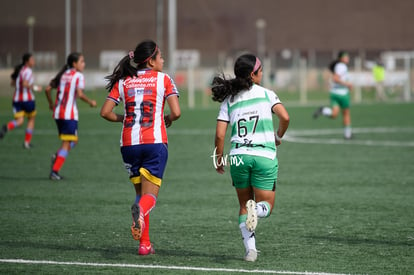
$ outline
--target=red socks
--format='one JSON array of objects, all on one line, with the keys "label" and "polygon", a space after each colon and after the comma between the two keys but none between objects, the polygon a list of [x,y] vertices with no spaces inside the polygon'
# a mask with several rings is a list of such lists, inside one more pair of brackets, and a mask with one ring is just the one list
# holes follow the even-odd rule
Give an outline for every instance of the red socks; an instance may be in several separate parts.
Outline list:
[{"label": "red socks", "polygon": [[144,231],[142,233],[140,241],[141,246],[142,245],[146,245],[146,246],[150,245],[149,228],[149,216],[150,216],[149,214],[144,217],[144,220],[145,224]]},{"label": "red socks", "polygon": [[27,144],[30,144],[30,142],[32,138],[32,136],[33,130],[27,129],[26,128],[25,138],[24,142]]},{"label": "red socks", "polygon": [[57,156],[52,168],[52,171],[57,172],[59,172],[64,163],[66,158],[68,154],[68,150],[67,152],[65,149],[61,149],[57,152]]},{"label": "red socks", "polygon": [[143,212],[144,216],[147,216],[152,209],[153,208],[155,207],[156,202],[156,198],[154,195],[150,194],[146,194],[142,196],[139,202],[139,205],[141,209]]}]

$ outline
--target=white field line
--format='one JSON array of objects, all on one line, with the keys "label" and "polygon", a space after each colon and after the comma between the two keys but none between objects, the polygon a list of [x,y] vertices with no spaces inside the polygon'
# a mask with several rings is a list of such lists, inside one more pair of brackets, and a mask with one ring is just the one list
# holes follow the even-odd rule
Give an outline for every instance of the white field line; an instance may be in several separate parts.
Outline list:
[{"label": "white field line", "polygon": [[[322,138],[316,138],[319,136],[335,134],[339,134],[343,133],[343,129],[311,129],[309,130],[296,130],[290,131],[285,136],[284,140],[291,142],[310,144],[343,144],[354,145],[377,146],[387,146],[410,147],[414,147],[414,141],[377,140],[369,140],[363,139],[359,140],[357,139],[349,140],[330,138],[332,139]],[[383,134],[390,133],[394,134],[401,133],[414,133],[414,128],[389,128],[381,127],[379,128],[353,128],[352,130],[354,134],[374,133],[379,134]]]},{"label": "white field line", "polygon": [[155,269],[170,270],[195,271],[218,272],[232,272],[243,273],[266,274],[276,274],[299,275],[346,275],[344,274],[337,273],[315,272],[303,272],[287,271],[265,270],[252,270],[220,268],[197,267],[185,266],[173,266],[151,265],[129,264],[122,264],[100,263],[76,262],[62,262],[56,261],[36,260],[14,259],[0,259],[0,262],[5,263],[23,264],[44,265],[59,265],[78,266],[101,267],[128,268]]},{"label": "white field line", "polygon": [[[342,135],[343,129],[337,128],[339,129],[315,129],[293,130],[288,130],[287,134],[285,135],[284,140],[288,142],[311,144],[340,144],[353,145],[376,146],[412,147],[414,147],[414,141],[378,140],[357,139],[351,140],[346,140],[339,138],[317,138],[322,136],[335,134]],[[358,134],[374,133],[375,134],[385,134],[389,133],[393,134],[404,133],[414,133],[414,128],[392,128],[379,127],[375,128],[352,128],[353,133]],[[216,130],[212,129],[168,129],[168,135],[178,135],[201,136],[214,136]],[[120,136],[120,132],[114,131],[108,132],[108,130],[100,129],[80,129],[80,136],[88,136],[108,134]],[[57,135],[57,131],[50,129],[39,129],[35,131],[35,135]]]}]

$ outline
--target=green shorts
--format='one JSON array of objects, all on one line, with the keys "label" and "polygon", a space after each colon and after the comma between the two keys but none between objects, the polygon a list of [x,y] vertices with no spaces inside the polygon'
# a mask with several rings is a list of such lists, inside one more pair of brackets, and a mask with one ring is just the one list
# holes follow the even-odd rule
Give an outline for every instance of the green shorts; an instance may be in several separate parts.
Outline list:
[{"label": "green shorts", "polygon": [[333,93],[330,94],[331,107],[338,106],[342,109],[348,109],[350,106],[350,94],[348,91],[348,93],[344,95],[340,95]]},{"label": "green shorts", "polygon": [[277,178],[278,172],[278,161],[276,157],[274,160],[265,157],[248,155],[231,155],[230,158],[230,169],[233,185],[238,189],[246,188],[250,186],[263,190],[270,190],[275,191],[276,187]]}]

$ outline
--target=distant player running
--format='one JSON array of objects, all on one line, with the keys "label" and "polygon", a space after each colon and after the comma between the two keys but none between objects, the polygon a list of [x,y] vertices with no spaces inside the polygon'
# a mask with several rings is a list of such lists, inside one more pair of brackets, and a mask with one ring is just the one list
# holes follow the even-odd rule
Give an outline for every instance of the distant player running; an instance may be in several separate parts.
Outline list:
[{"label": "distant player running", "polygon": [[32,69],[35,64],[35,60],[31,53],[27,53],[23,55],[21,64],[15,67],[13,74],[11,75],[12,83],[11,83],[15,88],[13,99],[13,105],[14,119],[1,127],[0,132],[0,140],[4,137],[7,132],[21,126],[24,121],[24,116],[28,116],[28,120],[23,147],[27,149],[32,148],[31,141],[35,123],[36,110],[35,107],[35,97],[32,90],[38,91],[42,89],[34,84],[34,79]]},{"label": "distant player running", "polygon": [[[62,141],[62,145],[52,157],[52,168],[49,176],[51,180],[61,180],[62,178],[59,172],[65,161],[69,152],[78,142],[78,136],[77,132],[78,128],[78,111],[76,101],[77,96],[92,107],[96,107],[96,101],[88,98],[84,93],[85,84],[84,77],[82,73],[85,66],[84,56],[80,53],[71,53],[67,58],[67,62],[56,76],[51,80],[49,85],[46,89],[46,96],[49,104],[49,108],[53,111],[53,117],[55,120],[57,125],[59,137]],[[51,91],[53,88],[57,88],[57,95],[54,105],[52,100]]]},{"label": "distant player running", "polygon": [[338,58],[332,62],[329,68],[332,73],[332,81],[330,93],[331,107],[320,107],[314,112],[313,116],[315,119],[322,115],[333,119],[336,118],[340,110],[342,110],[344,130],[344,139],[351,139],[352,137],[351,119],[350,110],[350,91],[353,87],[349,80],[348,71],[349,57],[348,52],[342,51],[338,53]]},{"label": "distant player running", "polygon": [[[216,169],[219,174],[224,173],[224,160],[223,155],[224,141],[228,125],[231,129],[231,145],[229,161],[232,180],[236,190],[239,202],[239,224],[246,252],[244,259],[248,261],[256,261],[257,257],[255,238],[255,230],[258,218],[269,217],[274,206],[278,167],[278,160],[276,154],[276,146],[281,145],[281,139],[288,127],[289,121],[289,115],[276,94],[272,91],[259,86],[263,75],[261,61],[251,53],[239,57],[236,61],[234,68],[235,78],[227,80],[223,77],[214,77],[212,84],[213,101],[222,102],[217,120],[215,143],[217,159]],[[279,124],[276,134],[274,130],[272,113],[278,117]]]},{"label": "distant player running", "polygon": [[[150,241],[149,232],[149,213],[155,206],[167,161],[168,153],[167,146],[168,142],[166,128],[179,118],[181,113],[178,98],[179,94],[172,79],[162,72],[164,61],[159,48],[154,41],[145,41],[137,45],[136,49],[123,58],[114,70],[113,74],[107,77],[109,83],[107,87],[109,94],[101,110],[101,117],[113,122],[123,122],[123,127],[121,137],[121,152],[125,166],[130,175],[130,180],[134,184],[136,196],[135,201],[131,208],[133,221],[131,231],[133,238],[140,241],[138,255],[146,255],[155,253],[153,245]],[[124,105],[124,115],[120,115],[113,112],[114,107],[122,101]],[[165,100],[169,104],[170,114],[164,115]]]}]

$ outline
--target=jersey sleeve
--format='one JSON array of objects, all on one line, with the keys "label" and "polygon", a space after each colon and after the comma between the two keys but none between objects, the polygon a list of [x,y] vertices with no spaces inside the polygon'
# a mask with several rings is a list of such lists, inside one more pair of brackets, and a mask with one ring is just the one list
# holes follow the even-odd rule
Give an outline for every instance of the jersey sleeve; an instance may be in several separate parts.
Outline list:
[{"label": "jersey sleeve", "polygon": [[179,96],[179,93],[174,82],[170,76],[166,75],[165,76],[165,91],[165,98],[170,97],[168,96],[174,95]]},{"label": "jersey sleeve", "polygon": [[347,68],[345,64],[343,63],[339,63],[335,66],[334,71],[334,73],[340,75],[342,75],[347,72]]},{"label": "jersey sleeve", "polygon": [[120,103],[121,99],[119,91],[119,82],[116,82],[112,89],[107,97],[107,99],[111,100],[117,104],[118,105]]},{"label": "jersey sleeve", "polygon": [[219,112],[217,119],[217,120],[221,121],[230,122],[230,117],[228,111],[228,104],[227,100],[226,100],[221,103],[221,104]]},{"label": "jersey sleeve", "polygon": [[77,82],[77,88],[83,90],[85,89],[85,82],[83,74],[79,73],[78,79]]},{"label": "jersey sleeve", "polygon": [[23,74],[23,80],[28,82],[29,85],[33,85],[34,81],[34,76],[33,78],[32,70],[29,68],[25,70]]},{"label": "jersey sleeve", "polygon": [[280,99],[275,92],[270,90],[266,90],[267,96],[270,101],[271,108],[272,110],[274,106],[278,104],[281,104],[282,103]]}]

